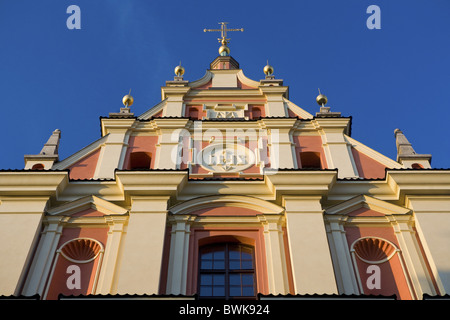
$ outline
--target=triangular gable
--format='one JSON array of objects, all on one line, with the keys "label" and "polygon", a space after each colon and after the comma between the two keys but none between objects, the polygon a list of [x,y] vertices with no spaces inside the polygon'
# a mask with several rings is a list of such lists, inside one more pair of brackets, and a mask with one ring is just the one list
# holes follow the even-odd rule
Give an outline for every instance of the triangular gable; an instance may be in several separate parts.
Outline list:
[{"label": "triangular gable", "polygon": [[100,148],[103,143],[105,143],[109,134],[108,134],[95,141],[89,145],[80,150],[63,160],[54,164],[52,168],[53,169],[58,170],[62,170],[67,169],[88,156],[95,152]]},{"label": "triangular gable", "polygon": [[47,214],[52,215],[75,216],[93,216],[116,215],[121,215],[129,213],[127,210],[108,201],[102,199],[93,195],[89,195],[73,201],[68,202],[60,206],[53,208],[47,210]]},{"label": "triangular gable", "polygon": [[[365,211],[360,209],[366,209],[374,211],[381,215],[408,214],[412,210],[390,203],[365,195],[359,195],[341,203],[337,205],[327,208],[325,211],[326,214],[339,215],[365,215]],[[370,214],[371,216],[374,214]]]},{"label": "triangular gable", "polygon": [[367,146],[360,142],[354,139],[347,135],[343,135],[347,141],[353,148],[359,152],[360,152],[372,159],[378,162],[388,168],[403,168],[403,166],[397,162]]}]

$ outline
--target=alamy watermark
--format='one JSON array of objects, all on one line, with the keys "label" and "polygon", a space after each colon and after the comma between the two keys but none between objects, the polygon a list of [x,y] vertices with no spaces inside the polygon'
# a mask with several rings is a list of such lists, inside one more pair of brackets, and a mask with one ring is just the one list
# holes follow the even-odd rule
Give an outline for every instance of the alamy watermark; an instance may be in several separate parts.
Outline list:
[{"label": "alamy watermark", "polygon": [[81,10],[79,6],[75,5],[71,5],[67,7],[66,13],[71,15],[67,18],[66,23],[66,25],[69,30],[76,29],[81,29]]},{"label": "alamy watermark", "polygon": [[66,285],[69,290],[77,289],[81,289],[81,270],[79,266],[77,265],[69,265],[66,270],[66,273],[71,275],[67,278],[66,283]]},{"label": "alamy watermark", "polygon": [[381,10],[379,6],[375,5],[371,5],[367,8],[366,13],[368,14],[372,14],[367,18],[366,23],[367,28],[371,30],[374,29],[381,29]]},{"label": "alamy watermark", "polygon": [[366,285],[369,290],[377,289],[381,289],[381,270],[379,266],[375,265],[371,265],[367,267],[366,272],[368,274],[372,274],[367,278],[366,282]]}]

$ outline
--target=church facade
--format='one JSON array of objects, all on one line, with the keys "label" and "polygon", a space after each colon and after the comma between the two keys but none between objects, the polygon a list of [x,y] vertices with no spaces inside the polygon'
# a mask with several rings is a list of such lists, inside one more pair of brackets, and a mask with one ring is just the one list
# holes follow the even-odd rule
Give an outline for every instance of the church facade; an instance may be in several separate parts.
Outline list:
[{"label": "church facade", "polygon": [[161,88],[161,102],[138,116],[132,112],[133,97],[125,95],[120,111],[101,118],[101,137],[64,160],[57,153],[62,132],[55,130],[38,155],[25,155],[24,170],[0,170],[0,296],[38,296],[46,301],[68,296],[112,295],[178,296],[187,298],[254,299],[271,296],[333,295],[392,296],[402,300],[421,300],[425,295],[442,296],[450,293],[450,170],[431,168],[431,155],[417,154],[401,130],[394,131],[398,159],[390,159],[351,137],[351,117],[345,117],[328,107],[326,97],[321,94],[317,97],[318,111],[312,114],[289,100],[289,87],[274,76],[272,67],[266,65],[264,78],[258,81],[249,79],[232,56],[225,37],[218,54],[201,80],[185,81],[183,66],[175,68],[176,76]]}]

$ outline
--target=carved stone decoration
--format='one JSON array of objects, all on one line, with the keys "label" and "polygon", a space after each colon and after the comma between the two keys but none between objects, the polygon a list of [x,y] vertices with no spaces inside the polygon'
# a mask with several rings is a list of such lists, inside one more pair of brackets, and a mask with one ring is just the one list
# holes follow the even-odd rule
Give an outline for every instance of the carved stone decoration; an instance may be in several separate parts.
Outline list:
[{"label": "carved stone decoration", "polygon": [[249,110],[247,104],[240,105],[232,104],[218,104],[216,105],[204,105],[203,109],[206,110],[206,119],[232,119],[236,118],[249,119],[245,115],[245,111]]},{"label": "carved stone decoration", "polygon": [[206,147],[199,152],[197,159],[200,165],[208,171],[217,172],[237,172],[245,170],[256,163],[256,158],[254,153],[249,149],[242,145],[229,143],[230,144],[223,144],[220,143],[216,144],[212,144]]},{"label": "carved stone decoration", "polygon": [[63,256],[70,261],[77,263],[86,263],[91,261],[95,259],[102,250],[102,246],[96,241],[91,239],[84,238],[75,239],[70,241],[63,245],[60,251]]},{"label": "carved stone decoration", "polygon": [[354,244],[353,248],[356,254],[361,260],[365,262],[374,264],[381,263],[387,261],[396,253],[396,249],[394,245],[387,241],[382,239],[376,238],[362,238]]}]

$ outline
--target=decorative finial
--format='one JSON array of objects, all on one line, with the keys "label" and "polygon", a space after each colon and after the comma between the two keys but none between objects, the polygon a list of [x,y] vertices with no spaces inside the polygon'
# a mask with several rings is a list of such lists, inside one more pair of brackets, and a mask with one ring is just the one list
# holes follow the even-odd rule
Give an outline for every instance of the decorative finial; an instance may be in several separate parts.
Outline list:
[{"label": "decorative finial", "polygon": [[327,102],[327,97],[325,95],[321,94],[320,89],[318,89],[319,93],[320,94],[316,97],[316,101],[320,106],[324,107]]},{"label": "decorative finial", "polygon": [[269,63],[267,59],[267,64],[264,68],[263,70],[267,77],[268,76],[272,76],[274,71],[274,69],[271,65],[270,67]]},{"label": "decorative finial", "polygon": [[219,55],[222,56],[229,56],[230,54],[230,50],[228,46],[224,45],[223,45],[219,48],[218,52],[219,50]]},{"label": "decorative finial", "polygon": [[181,77],[185,72],[184,66],[183,68],[181,65],[181,60],[180,63],[177,67],[175,67],[174,71],[177,77]]},{"label": "decorative finial", "polygon": [[123,103],[126,108],[127,106],[127,108],[133,104],[134,100],[132,96],[131,95],[131,90],[130,88],[129,94],[125,95],[122,100]]},{"label": "decorative finial", "polygon": [[237,29],[229,29],[225,26],[229,23],[227,22],[219,22],[220,26],[221,24],[221,29],[204,29],[204,32],[221,32],[221,38],[218,38],[218,41],[222,44],[220,48],[219,49],[219,54],[222,56],[227,56],[230,54],[230,50],[228,46],[227,45],[230,41],[230,40],[227,36],[227,32],[230,31],[239,31],[243,32],[244,30],[243,28]]}]

